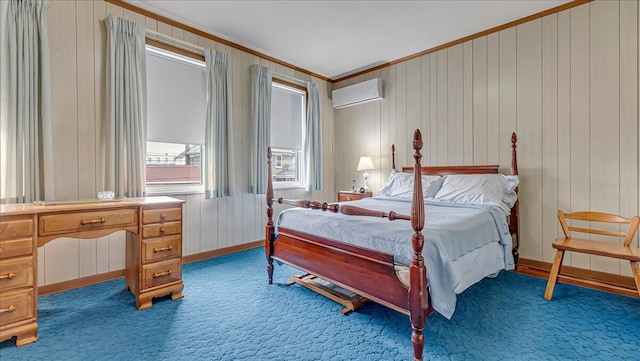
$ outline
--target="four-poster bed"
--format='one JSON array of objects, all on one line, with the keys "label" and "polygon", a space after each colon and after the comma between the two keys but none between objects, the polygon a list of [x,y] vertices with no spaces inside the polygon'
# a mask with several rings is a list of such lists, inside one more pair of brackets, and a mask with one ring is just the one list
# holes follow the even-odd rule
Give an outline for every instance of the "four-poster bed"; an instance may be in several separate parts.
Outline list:
[{"label": "four-poster bed", "polygon": [[[409,316],[413,330],[411,338],[415,360],[421,360],[425,341],[423,331],[427,317],[433,310],[431,284],[427,285],[427,269],[423,252],[425,237],[422,232],[425,225],[425,208],[431,213],[425,201],[423,191],[423,175],[498,174],[498,166],[453,166],[421,167],[422,135],[417,129],[414,134],[413,145],[415,163],[413,167],[402,167],[403,172],[413,172],[411,203],[405,202],[410,209],[410,215],[392,211],[386,212],[352,205],[363,201],[357,201],[346,204],[331,204],[300,200],[274,199],[272,182],[269,176],[266,198],[268,219],[266,224],[265,245],[269,283],[272,284],[274,259],[288,264]],[[384,222],[395,227],[405,228],[412,233],[406,262],[408,278],[401,279],[396,258],[402,258],[390,251],[345,242],[344,238],[323,236],[306,225],[298,228],[280,225],[277,230],[272,219],[274,201],[304,208],[324,211],[316,214],[337,214],[341,217],[350,216],[364,216],[387,219],[394,222]],[[506,223],[505,213],[501,213],[509,238],[507,255],[517,262],[519,237],[518,204],[515,199]],[[512,154],[511,175],[517,175],[516,137],[514,132],[512,136]],[[435,284],[441,271],[435,267],[429,271],[429,282]],[[433,248],[428,241],[425,253],[429,262]],[[318,224],[324,222],[321,218],[305,214],[306,219],[316,219]],[[271,172],[271,152],[269,148],[267,156],[270,176]],[[340,221],[345,222],[357,219],[372,219],[364,217],[352,217]],[[395,239],[386,243],[395,248],[398,244]],[[369,223],[364,226],[374,229],[376,225]],[[434,230],[426,228],[427,236]],[[395,170],[395,154],[392,165]],[[500,268],[508,268],[502,262]],[[411,230],[408,225],[405,220],[410,221]],[[452,228],[465,228],[461,225]],[[332,229],[341,228],[330,225]],[[350,224],[345,229],[352,228]]]}]

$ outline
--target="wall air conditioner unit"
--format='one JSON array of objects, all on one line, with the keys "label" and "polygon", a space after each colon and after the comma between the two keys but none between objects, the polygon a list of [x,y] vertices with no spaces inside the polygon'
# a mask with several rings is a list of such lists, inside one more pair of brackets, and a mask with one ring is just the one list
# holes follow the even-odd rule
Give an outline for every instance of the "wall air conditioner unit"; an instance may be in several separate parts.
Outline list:
[{"label": "wall air conditioner unit", "polygon": [[373,79],[369,80],[332,91],[332,95],[333,107],[337,109],[343,108],[368,102],[383,99],[384,96],[383,91],[383,80],[380,78]]}]

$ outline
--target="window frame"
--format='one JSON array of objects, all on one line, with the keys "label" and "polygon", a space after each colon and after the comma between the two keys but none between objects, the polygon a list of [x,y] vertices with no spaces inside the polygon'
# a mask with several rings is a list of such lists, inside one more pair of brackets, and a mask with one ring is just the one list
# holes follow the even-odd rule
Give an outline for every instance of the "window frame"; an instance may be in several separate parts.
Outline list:
[{"label": "window frame", "polygon": [[[306,185],[305,172],[306,166],[304,163],[304,146],[306,134],[306,112],[308,104],[308,92],[306,87],[274,76],[272,79],[272,87],[275,86],[293,91],[304,95],[303,109],[301,123],[302,121],[302,135],[301,133],[303,149],[296,151],[297,171],[296,169],[298,181],[297,182],[283,181],[277,181],[273,180],[273,173],[271,174],[273,187],[280,190],[289,189],[304,189]],[[283,150],[292,150],[290,149],[281,148],[272,144],[272,153],[280,149]],[[276,164],[275,159],[276,154],[273,153],[272,164]]]},{"label": "window frame", "polygon": [[[205,188],[204,182],[205,170],[205,156],[204,145],[202,143],[200,155],[201,159],[200,170],[201,175],[199,183],[188,182],[182,183],[147,183],[145,173],[145,195],[167,195],[190,194],[204,194]],[[150,46],[185,57],[191,58],[198,61],[205,62],[204,55],[195,53],[152,39],[147,38],[145,42],[145,47]],[[147,165],[146,161],[147,157],[146,151],[147,145],[145,143],[145,169]],[[146,143],[150,142],[147,138]],[[177,145],[182,143],[173,143]],[[206,63],[204,69],[206,70]]]}]

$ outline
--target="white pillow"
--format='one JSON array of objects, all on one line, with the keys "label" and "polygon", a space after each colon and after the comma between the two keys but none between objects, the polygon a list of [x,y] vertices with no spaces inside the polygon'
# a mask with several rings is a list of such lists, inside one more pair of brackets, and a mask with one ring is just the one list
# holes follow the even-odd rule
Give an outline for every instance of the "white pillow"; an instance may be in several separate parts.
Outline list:
[{"label": "white pillow", "polygon": [[[394,172],[392,171],[385,185],[379,190],[379,195],[405,199],[411,199],[413,194],[414,178],[414,174],[407,172]],[[425,199],[429,198],[433,198],[440,188],[445,178],[441,176],[436,176],[422,175],[423,196]]]},{"label": "white pillow", "polygon": [[506,177],[507,185],[505,189],[505,193],[503,195],[503,202],[511,209],[515,204],[517,200],[517,194],[515,190],[519,184],[519,179],[517,175],[507,175]]},{"label": "white pillow", "polygon": [[518,199],[515,190],[518,184],[518,176],[507,176],[500,174],[473,174],[471,175],[447,175],[444,180],[443,185],[435,196],[435,199],[454,203],[486,205],[494,205],[499,207],[504,210],[506,214],[510,214],[510,210]]}]

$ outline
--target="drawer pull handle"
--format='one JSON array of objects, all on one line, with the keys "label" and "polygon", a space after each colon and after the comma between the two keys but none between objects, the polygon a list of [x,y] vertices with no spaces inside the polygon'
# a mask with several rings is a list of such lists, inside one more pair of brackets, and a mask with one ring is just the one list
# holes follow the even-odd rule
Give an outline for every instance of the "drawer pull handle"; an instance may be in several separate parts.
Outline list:
[{"label": "drawer pull handle", "polygon": [[165,219],[167,218],[167,214],[165,213],[161,213],[160,216],[161,219]]},{"label": "drawer pull handle", "polygon": [[157,278],[165,276],[171,275],[171,270],[166,270],[168,271],[158,272],[157,272],[153,274],[153,278]]},{"label": "drawer pull handle", "polygon": [[5,275],[0,276],[0,280],[7,279],[11,279],[15,277],[16,275],[16,273],[12,272],[10,272]]},{"label": "drawer pull handle", "polygon": [[171,251],[173,247],[170,244],[169,246],[161,247],[155,247],[153,248],[153,252],[156,253],[164,251]]},{"label": "drawer pull handle", "polygon": [[160,227],[159,230],[160,233],[165,233],[166,231],[165,227]]},{"label": "drawer pull handle", "polygon": [[98,224],[102,224],[106,222],[106,221],[102,216],[100,219],[86,220],[81,220],[80,223],[81,225]]},{"label": "drawer pull handle", "polygon": [[13,312],[16,308],[13,304],[11,305],[7,308],[3,309],[0,309],[0,314],[7,312]]}]

